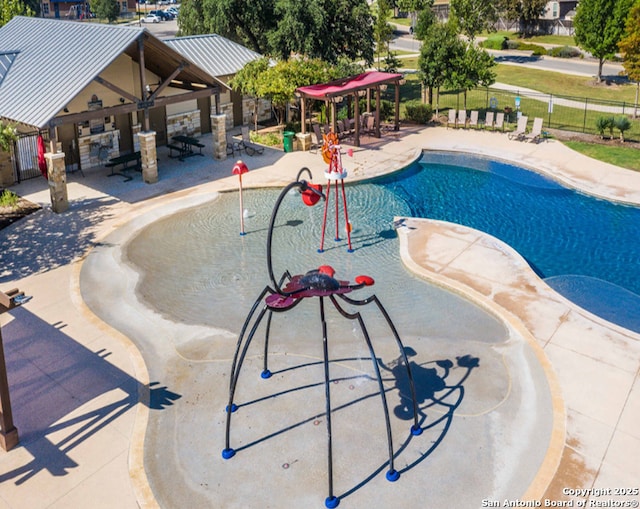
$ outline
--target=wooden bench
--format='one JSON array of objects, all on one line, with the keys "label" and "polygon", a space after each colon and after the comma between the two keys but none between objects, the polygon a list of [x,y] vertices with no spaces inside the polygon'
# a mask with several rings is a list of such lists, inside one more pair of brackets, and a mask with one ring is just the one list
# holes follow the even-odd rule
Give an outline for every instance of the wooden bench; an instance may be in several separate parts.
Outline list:
[{"label": "wooden bench", "polygon": [[[133,169],[137,171],[142,171],[141,158],[141,153],[139,151],[118,156],[110,159],[104,166],[111,169],[111,173],[107,176],[112,177],[110,176],[118,175],[124,177],[126,181],[133,180],[131,176],[121,173],[124,171]],[[118,166],[122,166],[121,171],[115,171]]]}]

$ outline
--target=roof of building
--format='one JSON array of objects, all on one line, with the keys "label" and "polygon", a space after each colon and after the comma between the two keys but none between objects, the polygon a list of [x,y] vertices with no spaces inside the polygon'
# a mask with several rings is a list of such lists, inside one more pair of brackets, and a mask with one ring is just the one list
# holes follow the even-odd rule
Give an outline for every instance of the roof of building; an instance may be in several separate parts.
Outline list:
[{"label": "roof of building", "polygon": [[225,76],[235,74],[248,62],[261,58],[260,54],[217,34],[188,36],[162,40],[168,45],[201,67],[213,76]]},{"label": "roof of building", "polygon": [[[80,92],[84,89],[107,67],[124,53],[135,61],[139,59],[138,40],[144,37],[144,53],[145,67],[160,77],[170,76],[181,63],[185,63],[185,57],[152,35],[145,28],[17,16],[0,29],[0,116],[13,121],[40,128],[44,127]],[[188,62],[175,78],[182,81],[217,86],[221,83],[197,65]]]}]

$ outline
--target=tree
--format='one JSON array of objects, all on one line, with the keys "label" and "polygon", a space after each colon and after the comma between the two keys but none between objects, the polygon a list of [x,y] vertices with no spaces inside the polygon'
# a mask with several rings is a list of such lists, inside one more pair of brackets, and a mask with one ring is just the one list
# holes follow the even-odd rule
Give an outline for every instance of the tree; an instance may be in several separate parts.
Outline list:
[{"label": "tree", "polygon": [[431,9],[434,0],[397,0],[396,4],[399,9],[410,14],[411,20],[411,27],[414,33],[416,28],[417,22],[418,13],[426,9]]},{"label": "tree", "polygon": [[459,31],[473,41],[476,35],[484,30],[491,31],[495,31],[494,25],[498,17],[495,0],[451,0],[450,5],[452,13],[452,18],[454,19]]},{"label": "tree", "polygon": [[375,7],[375,13],[373,29],[376,46],[376,51],[378,63],[378,69],[380,69],[380,58],[382,53],[385,52],[388,56],[389,52],[389,44],[393,37],[393,27],[389,22],[392,12],[391,4],[389,0],[377,0]]},{"label": "tree", "polygon": [[588,51],[599,60],[597,79],[598,83],[602,81],[602,68],[605,60],[614,56],[618,48],[618,43],[621,39],[624,29],[624,23],[634,0],[580,0],[574,21],[575,33],[575,39],[579,46]]},{"label": "tree", "polygon": [[315,0],[308,2],[299,2],[299,0],[277,0],[276,6],[277,26],[268,36],[271,54],[286,60],[292,53],[303,55],[311,59],[318,58],[334,64],[343,56],[353,60],[362,60],[370,64],[373,60],[373,23],[371,13],[365,0]]},{"label": "tree", "polygon": [[496,75],[492,68],[496,65],[493,57],[484,50],[472,44],[468,44],[465,49],[454,64],[454,69],[445,83],[452,88],[462,89],[464,92],[464,107],[466,110],[467,102],[467,90],[478,87],[487,87],[491,85],[495,82]]},{"label": "tree", "polygon": [[618,44],[619,49],[623,53],[624,57],[623,65],[629,79],[636,82],[636,91],[634,117],[637,117],[637,112],[640,87],[640,0],[636,0],[628,15],[625,26],[625,31],[622,38]]},{"label": "tree", "polygon": [[304,2],[293,0],[183,0],[178,21],[181,35],[216,33],[240,43],[261,54],[286,59],[293,53],[312,58],[320,58],[329,62],[336,62],[341,56],[363,60],[369,65],[373,60],[373,40],[372,19],[366,0],[311,0]]},{"label": "tree", "polygon": [[100,19],[107,19],[110,24],[116,21],[120,13],[120,6],[118,0],[91,0],[91,9],[96,15]]},{"label": "tree", "polygon": [[448,82],[454,70],[455,63],[459,61],[464,51],[464,44],[458,37],[453,25],[436,22],[427,30],[422,43],[418,64],[422,84],[428,88],[428,102],[433,105],[433,89],[437,90]]},{"label": "tree", "polygon": [[21,15],[28,16],[34,16],[34,11],[21,0],[0,0],[0,27],[9,22],[13,17]]},{"label": "tree", "polygon": [[16,128],[8,124],[3,123],[0,119],[0,151],[9,152],[13,143],[13,142],[17,141],[17,132]]},{"label": "tree", "polygon": [[532,35],[533,31],[537,24],[538,19],[544,14],[548,0],[499,0],[497,3],[497,9],[510,19],[517,19],[519,23],[519,28],[521,36],[526,37]]},{"label": "tree", "polygon": [[248,62],[234,76],[230,81],[229,84],[234,90],[238,91],[244,95],[248,95],[254,97],[254,110],[253,115],[256,131],[258,118],[257,111],[259,93],[260,77],[269,67],[269,61],[266,57]]},{"label": "tree", "polygon": [[430,6],[429,6],[418,13],[418,16],[414,33],[415,37],[420,40],[425,40],[428,36],[428,32],[430,28],[433,24],[437,22],[435,14]]}]

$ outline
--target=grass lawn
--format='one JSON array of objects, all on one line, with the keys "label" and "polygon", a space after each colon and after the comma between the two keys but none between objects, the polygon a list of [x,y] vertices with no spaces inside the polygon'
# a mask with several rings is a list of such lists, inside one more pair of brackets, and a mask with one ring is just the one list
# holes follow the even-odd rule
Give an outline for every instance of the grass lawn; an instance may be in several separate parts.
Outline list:
[{"label": "grass lawn", "polygon": [[592,78],[564,74],[558,72],[544,71],[522,67],[516,68],[510,65],[498,64],[495,68],[497,82],[528,88],[549,94],[571,96],[587,97],[597,99],[625,102],[633,104],[635,100],[635,84],[617,85],[594,85]]},{"label": "grass lawn", "polygon": [[519,39],[519,33],[508,31],[500,31],[492,33],[485,32],[480,35],[483,37],[499,36],[503,37],[505,36],[512,40],[518,40],[525,42],[545,44],[576,46],[575,40],[572,36],[548,35],[535,36],[525,39]]},{"label": "grass lawn", "polygon": [[640,171],[640,150],[633,148],[620,145],[611,146],[577,141],[564,141],[563,143],[574,150],[592,158],[618,166],[636,171]]}]

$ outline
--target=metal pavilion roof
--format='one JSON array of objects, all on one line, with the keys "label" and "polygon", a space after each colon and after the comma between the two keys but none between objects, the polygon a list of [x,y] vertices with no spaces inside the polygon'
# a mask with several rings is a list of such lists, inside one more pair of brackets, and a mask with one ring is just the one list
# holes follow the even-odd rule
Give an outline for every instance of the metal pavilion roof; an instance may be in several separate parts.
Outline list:
[{"label": "metal pavilion roof", "polygon": [[[185,60],[183,56],[149,33],[145,28],[28,17],[16,17],[0,29],[0,54],[17,53],[0,84],[0,117],[39,128],[45,127],[80,92],[85,88],[107,67],[124,52],[134,60],[138,60],[138,39],[144,38],[145,67],[161,77],[169,76]],[[174,79],[189,83],[198,83],[214,87],[222,84],[198,66],[188,63]]]},{"label": "metal pavilion roof", "polygon": [[235,74],[248,62],[261,58],[260,54],[217,34],[188,36],[162,40],[168,45],[205,70],[213,76],[225,76]]}]

